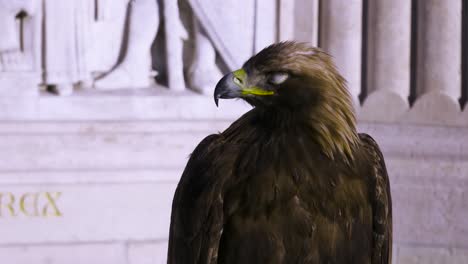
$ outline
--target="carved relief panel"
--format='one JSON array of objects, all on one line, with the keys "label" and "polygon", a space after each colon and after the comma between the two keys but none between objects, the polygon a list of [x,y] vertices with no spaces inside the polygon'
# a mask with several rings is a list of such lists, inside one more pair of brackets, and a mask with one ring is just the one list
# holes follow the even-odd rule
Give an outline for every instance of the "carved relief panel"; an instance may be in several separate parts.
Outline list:
[{"label": "carved relief panel", "polygon": [[[210,94],[216,82],[221,76],[220,66],[225,70],[240,67],[242,63],[262,46],[262,47],[275,41],[275,0],[257,0],[246,3],[232,0],[223,1],[223,5],[214,5],[209,1],[187,0],[176,1],[170,0],[73,0],[68,1],[56,0],[0,0],[0,27],[4,33],[0,46],[0,95],[37,95],[41,84],[58,95],[68,95],[78,88],[92,88],[100,90],[107,90],[141,88],[154,86],[157,73],[152,67],[156,59],[164,63],[165,84],[172,90],[185,90],[187,86],[198,92]],[[163,32],[163,54],[151,53],[157,33]],[[180,4],[188,6],[189,10],[180,10]],[[182,24],[183,16],[188,23]],[[187,51],[191,56],[184,56]]]},{"label": "carved relief panel", "polygon": [[38,91],[37,86],[40,81],[40,40],[41,24],[37,23],[41,20],[41,13],[38,12],[39,8],[38,1],[32,0],[0,0],[0,30],[2,33],[2,38],[0,42],[0,96],[25,96],[36,95]]}]

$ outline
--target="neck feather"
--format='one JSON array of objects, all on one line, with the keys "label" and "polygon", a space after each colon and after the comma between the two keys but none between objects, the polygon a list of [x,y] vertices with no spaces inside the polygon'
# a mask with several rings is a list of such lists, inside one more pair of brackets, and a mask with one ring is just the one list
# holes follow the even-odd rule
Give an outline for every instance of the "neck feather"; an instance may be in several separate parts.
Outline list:
[{"label": "neck feather", "polygon": [[337,155],[345,157],[348,162],[354,159],[353,155],[355,147],[358,142],[358,136],[356,126],[356,121],[353,104],[352,100],[348,92],[344,79],[339,75],[328,83],[334,87],[319,87],[322,98],[311,110],[309,116],[309,124],[314,132],[314,136],[317,142],[321,147],[324,154],[326,154],[329,158],[334,159]]}]

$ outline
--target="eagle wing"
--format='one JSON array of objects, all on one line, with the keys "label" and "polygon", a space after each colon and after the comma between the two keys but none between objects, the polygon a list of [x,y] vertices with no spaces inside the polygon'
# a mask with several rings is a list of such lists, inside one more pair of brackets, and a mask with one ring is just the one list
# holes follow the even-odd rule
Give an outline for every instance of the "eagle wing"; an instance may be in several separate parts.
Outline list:
[{"label": "eagle wing", "polygon": [[224,171],[225,165],[223,162],[222,157],[227,155],[221,155],[224,148],[220,135],[210,135],[203,140],[195,149],[190,158],[183,173],[175,193],[173,201],[169,239],[168,258],[168,264],[209,263],[216,263],[219,243],[223,226],[223,207],[222,188],[223,182],[227,177],[230,171]]},{"label": "eagle wing", "polygon": [[359,134],[362,143],[368,154],[369,159],[371,163],[372,172],[370,176],[371,188],[372,220],[373,220],[373,235],[372,258],[372,264],[390,264],[392,255],[392,209],[390,189],[390,184],[383,156],[377,144],[372,137],[366,134]]}]

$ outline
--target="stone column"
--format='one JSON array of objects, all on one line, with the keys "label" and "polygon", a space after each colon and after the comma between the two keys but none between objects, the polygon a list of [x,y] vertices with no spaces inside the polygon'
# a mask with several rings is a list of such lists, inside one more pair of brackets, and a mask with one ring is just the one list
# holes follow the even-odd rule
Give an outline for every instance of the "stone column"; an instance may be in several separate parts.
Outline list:
[{"label": "stone column", "polygon": [[279,41],[293,40],[294,36],[294,5],[295,1],[287,0],[279,0],[277,8],[278,8],[279,19],[278,38]]},{"label": "stone column", "polygon": [[368,32],[368,80],[368,96],[365,101],[361,113],[361,118],[365,120],[374,121],[394,121],[403,115],[409,109],[408,98],[410,90],[410,66],[411,32],[411,1],[405,0],[379,0],[377,1],[369,1]]},{"label": "stone column", "polygon": [[418,36],[417,41],[418,45],[417,64],[417,86],[418,98],[408,118],[412,121],[416,122],[419,120],[431,121],[439,123],[454,123],[460,116],[460,107],[458,101],[461,95],[461,24],[462,0],[448,0],[444,1],[436,0],[418,0]]},{"label": "stone column", "polygon": [[320,46],[334,57],[335,62],[338,68],[348,82],[348,87],[351,95],[356,105],[359,105],[358,95],[360,94],[361,86],[361,60],[362,38],[362,13],[363,5],[362,0],[328,0],[321,2],[321,25]]}]

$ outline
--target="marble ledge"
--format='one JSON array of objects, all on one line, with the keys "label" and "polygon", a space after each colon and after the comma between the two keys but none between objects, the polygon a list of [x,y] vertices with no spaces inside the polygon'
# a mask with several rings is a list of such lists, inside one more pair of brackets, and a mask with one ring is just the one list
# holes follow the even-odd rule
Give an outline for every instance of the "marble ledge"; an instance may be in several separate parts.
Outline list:
[{"label": "marble ledge", "polygon": [[[197,121],[203,120],[220,121],[231,121],[236,119],[252,107],[241,100],[221,100],[219,108],[216,107],[211,96],[201,95],[187,89],[183,91],[172,91],[159,86],[154,88],[130,89],[111,91],[101,91],[89,89],[77,90],[72,96],[57,96],[43,91],[37,96],[20,96],[0,97],[0,121],[84,121],[88,122],[97,121]],[[446,101],[435,101],[431,105],[403,110],[386,104],[378,104],[359,106],[356,110],[359,121],[366,123],[377,123],[431,126],[468,127],[468,110],[447,111]],[[389,115],[393,112],[392,118],[382,117],[383,109],[387,105]]]},{"label": "marble ledge", "polygon": [[252,108],[247,103],[236,100],[222,100],[218,109],[212,97],[195,93],[189,90],[181,91],[170,91],[166,88],[131,89],[105,92],[87,89],[80,90],[69,96],[58,96],[42,91],[39,96],[19,97],[21,96],[0,97],[0,120],[5,121],[89,121],[96,120],[100,121],[157,120],[233,120]]},{"label": "marble ledge", "polygon": [[[177,184],[183,172],[184,164],[173,168],[154,168],[140,169],[136,168],[124,169],[116,169],[112,168],[102,169],[84,169],[80,170],[64,168],[65,169],[45,170],[13,171],[6,171],[0,170],[0,186],[54,186],[58,185],[65,186],[72,186],[79,185],[88,186],[99,185],[103,186],[137,184]],[[386,159],[386,164],[391,180],[392,185],[411,186],[435,186],[443,188],[468,188],[468,161],[448,161],[436,160],[428,161],[417,159],[411,159],[388,156]]]}]

